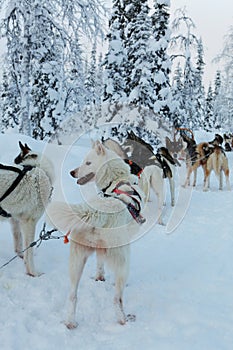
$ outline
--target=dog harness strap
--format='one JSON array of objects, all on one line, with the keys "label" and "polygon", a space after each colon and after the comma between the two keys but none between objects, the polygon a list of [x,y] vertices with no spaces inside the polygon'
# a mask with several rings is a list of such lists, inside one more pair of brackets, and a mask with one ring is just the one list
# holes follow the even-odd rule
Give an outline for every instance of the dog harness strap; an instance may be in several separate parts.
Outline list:
[{"label": "dog harness strap", "polygon": [[[122,194],[127,196],[130,197],[134,204],[130,203],[126,203],[122,198],[115,197],[120,200],[126,205],[129,212],[135,221],[139,224],[141,224],[145,222],[146,220],[140,213],[141,209],[140,202],[133,196],[138,196],[141,201],[141,197],[137,191],[131,186],[129,182],[120,181],[112,191],[114,193],[118,195]],[[127,191],[121,190],[118,188],[123,185],[128,185],[131,189],[131,191]]]},{"label": "dog harness strap", "polygon": [[[13,182],[11,185],[7,190],[2,196],[0,199],[0,202],[4,200],[17,186],[19,183],[23,178],[28,171],[32,170],[33,166],[24,166],[23,170],[17,169],[20,171],[18,176],[17,177]],[[13,171],[15,171],[14,169]],[[17,170],[16,172],[18,172]]]},{"label": "dog harness strap", "polygon": [[22,170],[16,167],[12,166],[5,165],[0,163],[0,169],[3,170],[7,170],[19,173],[19,175],[22,171]]},{"label": "dog harness strap", "polygon": [[[17,186],[23,178],[27,172],[33,169],[34,167],[29,165],[25,165],[22,170],[18,168],[11,166],[6,166],[2,164],[0,164],[0,169],[8,170],[16,172],[19,174],[10,186],[2,196],[0,199],[0,203],[1,202],[12,193]],[[4,217],[11,217],[11,214],[6,212],[1,206],[0,209],[0,215]]]}]

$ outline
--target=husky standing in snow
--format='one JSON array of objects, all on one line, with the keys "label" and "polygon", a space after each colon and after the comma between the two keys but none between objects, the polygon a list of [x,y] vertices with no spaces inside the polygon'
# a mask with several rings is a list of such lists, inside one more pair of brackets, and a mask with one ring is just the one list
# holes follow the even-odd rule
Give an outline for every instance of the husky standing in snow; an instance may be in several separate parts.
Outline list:
[{"label": "husky standing in snow", "polygon": [[[129,138],[122,146],[116,141],[112,139],[108,139],[103,142],[106,147],[113,151],[130,164],[131,172],[139,177],[139,181],[138,184],[145,194],[149,197],[150,188],[152,188],[158,199],[158,211],[157,215],[159,224],[163,225],[162,213],[165,200],[165,178],[168,178],[169,182],[171,199],[171,206],[175,206],[175,169],[176,165],[180,165],[178,161],[171,156],[166,147],[160,147],[155,155],[150,148],[149,152],[140,142],[131,142]],[[124,148],[131,149],[132,156],[130,158]],[[144,149],[144,154],[140,158],[140,152]],[[143,140],[138,137],[137,138],[142,142]],[[130,160],[133,159],[133,162]]]},{"label": "husky standing in snow", "polygon": [[205,171],[204,180],[204,186],[203,191],[207,191],[210,186],[209,182],[210,174],[213,169],[216,175],[219,180],[219,189],[222,190],[223,188],[223,178],[222,173],[224,172],[226,180],[226,185],[228,190],[232,189],[231,188],[230,186],[229,175],[229,169],[228,160],[224,151],[222,147],[218,145],[214,145],[212,151],[212,152],[208,158]]},{"label": "husky standing in snow", "polygon": [[31,150],[27,145],[19,142],[21,152],[15,159],[15,163],[20,166],[16,167],[0,165],[0,217],[9,218],[12,226],[14,242],[14,247],[17,254],[24,259],[27,274],[31,276],[39,276],[34,267],[33,254],[33,248],[27,249],[22,255],[22,251],[26,248],[34,241],[36,224],[44,212],[45,207],[48,203],[52,192],[52,186],[54,178],[52,163],[45,157]]},{"label": "husky standing in snow", "polygon": [[[98,190],[102,192],[102,197],[96,196],[91,202],[74,205],[58,202],[51,203],[48,207],[47,211],[48,221],[61,231],[70,233],[70,275],[71,287],[69,299],[69,308],[66,323],[67,328],[71,329],[76,327],[75,317],[77,298],[77,291],[79,283],[86,261],[91,254],[96,251],[99,262],[106,262],[113,271],[115,276],[115,296],[114,301],[117,320],[122,325],[126,323],[127,319],[123,307],[123,292],[126,282],[129,270],[129,266],[130,242],[136,238],[141,224],[145,221],[141,214],[142,197],[139,188],[134,183],[135,177],[130,172],[129,165],[124,162],[116,153],[104,147],[101,142],[96,141],[80,167],[71,171],[71,175],[76,178],[79,185],[84,185],[94,180]],[[97,272],[97,279],[104,279],[102,268],[103,264],[99,264],[100,269]]]}]

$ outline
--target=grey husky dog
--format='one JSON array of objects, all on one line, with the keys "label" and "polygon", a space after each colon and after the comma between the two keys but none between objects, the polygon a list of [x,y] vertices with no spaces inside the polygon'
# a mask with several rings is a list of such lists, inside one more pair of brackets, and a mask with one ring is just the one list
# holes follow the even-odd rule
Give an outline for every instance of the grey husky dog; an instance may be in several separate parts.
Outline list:
[{"label": "grey husky dog", "polygon": [[31,276],[37,276],[40,274],[34,269],[33,249],[31,248],[22,253],[34,240],[36,224],[44,212],[45,207],[48,203],[50,199],[52,191],[52,186],[54,179],[54,172],[52,163],[45,157],[31,150],[27,144],[24,145],[19,141],[20,150],[20,154],[16,157],[14,161],[18,166],[12,166],[0,165],[0,218],[8,218],[11,222],[13,233],[15,252],[24,259],[27,274]]}]

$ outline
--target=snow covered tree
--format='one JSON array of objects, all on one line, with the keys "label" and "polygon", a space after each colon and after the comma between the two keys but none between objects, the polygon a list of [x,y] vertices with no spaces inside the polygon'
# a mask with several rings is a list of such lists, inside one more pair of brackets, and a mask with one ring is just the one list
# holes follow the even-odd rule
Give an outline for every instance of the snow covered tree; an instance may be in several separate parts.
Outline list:
[{"label": "snow covered tree", "polygon": [[68,117],[75,114],[75,113],[80,111],[84,108],[85,104],[86,92],[84,83],[85,77],[83,57],[83,51],[81,46],[79,40],[77,33],[75,35],[75,39],[70,42],[70,49],[67,54],[66,58],[65,69],[64,73],[66,77],[65,86],[66,95],[64,97],[64,114]]},{"label": "snow covered tree", "polygon": [[178,34],[173,36],[171,39],[171,48],[173,49],[178,47],[179,52],[174,55],[174,57],[180,58],[184,61],[183,66],[184,73],[183,74],[183,102],[182,104],[184,108],[185,121],[184,122],[187,127],[191,128],[195,126],[195,120],[192,118],[195,114],[195,101],[196,97],[195,92],[195,78],[196,70],[194,66],[194,61],[193,57],[196,52],[196,49],[198,44],[198,40],[193,31],[195,27],[194,23],[191,18],[186,15],[185,10],[178,9],[177,15],[172,24],[172,29],[174,33],[178,31]]},{"label": "snow covered tree", "polygon": [[[0,10],[7,10],[3,16],[2,29],[2,36],[6,38],[7,44],[7,56],[9,67],[8,92],[14,90],[14,99],[18,104],[17,109],[20,132],[38,138],[43,138],[51,135],[58,126],[67,113],[83,108],[83,94],[80,88],[80,99],[74,98],[73,91],[78,88],[78,83],[74,84],[74,73],[78,71],[79,83],[82,78],[82,66],[76,61],[82,57],[78,54],[75,61],[74,55],[78,52],[78,37],[85,36],[89,37],[96,35],[96,32],[102,33],[102,25],[100,17],[104,15],[104,8],[101,1],[91,0],[84,7],[83,0],[62,0],[58,2],[54,0],[25,0],[19,1],[0,0]],[[4,95],[8,101],[8,105],[12,105],[12,95],[8,93]],[[72,105],[72,109],[66,107]]]},{"label": "snow covered tree", "polygon": [[225,101],[224,104],[225,108],[224,113],[222,109],[222,113],[224,114],[224,127],[232,127],[233,121],[233,26],[231,26],[225,38],[224,46],[222,51],[220,55],[216,59],[216,61],[221,61],[223,68],[222,73],[221,94],[222,98],[222,102]]},{"label": "snow covered tree", "polygon": [[63,79],[64,74],[63,70],[64,68],[63,64],[64,42],[59,34],[58,29],[49,13],[47,8],[43,7],[43,8],[37,3],[34,7],[34,17],[32,27],[33,37],[38,39],[31,42],[31,47],[33,51],[31,59],[31,74],[30,79],[31,83],[30,90],[30,108],[31,132],[33,137],[37,139],[43,139],[48,136],[50,137],[62,120],[62,112],[64,108]]},{"label": "snow covered tree", "polygon": [[150,52],[148,52],[148,46],[151,35],[151,19],[149,16],[149,8],[146,0],[135,0],[131,5],[130,12],[132,16],[128,21],[127,32],[127,42],[126,46],[128,63],[129,63],[127,80],[126,84],[126,88],[129,104],[134,104],[137,108],[146,107],[153,110],[154,106],[154,97],[153,84],[151,72]]},{"label": "snow covered tree", "polygon": [[204,121],[204,129],[207,131],[211,131],[213,127],[214,123],[213,122],[213,91],[211,85],[210,85],[208,89],[206,101],[206,113]]},{"label": "snow covered tree", "polygon": [[222,85],[221,72],[218,70],[216,73],[215,81],[214,82],[213,101],[213,113],[214,125],[214,129],[217,129],[224,125],[224,105],[225,103],[222,94]]},{"label": "snow covered tree", "polygon": [[0,131],[4,133],[5,131],[11,129],[15,129],[18,133],[19,117],[19,100],[18,102],[19,96],[17,86],[14,85],[14,78],[13,80],[11,76],[9,76],[7,70],[4,69],[3,73],[2,82],[0,93],[1,98],[0,121]]},{"label": "snow covered tree", "polygon": [[194,96],[195,98],[193,102],[194,102],[194,106],[193,125],[195,127],[202,126],[205,114],[205,91],[203,83],[204,65],[205,67],[204,59],[204,55],[202,41],[203,40],[199,39],[197,45],[197,54],[196,69],[194,73]]},{"label": "snow covered tree", "polygon": [[111,18],[109,24],[109,33],[107,36],[109,47],[104,62],[104,93],[103,100],[113,105],[121,103],[125,101],[126,93],[125,94],[126,84],[126,75],[124,71],[124,67],[127,60],[126,58],[125,41],[125,24],[126,18],[124,12],[124,0],[114,0],[113,3],[113,8]]},{"label": "snow covered tree", "polygon": [[154,12],[152,15],[152,22],[153,38],[151,41],[151,57],[152,61],[151,70],[153,80],[154,108],[154,112],[160,114],[164,119],[169,120],[171,119],[171,111],[172,107],[171,102],[170,75],[171,67],[171,63],[170,58],[167,52],[169,44],[170,39],[169,18],[170,16],[168,11],[170,4],[170,0],[154,0]]},{"label": "snow covered tree", "polygon": [[86,79],[85,83],[86,93],[86,104],[88,105],[95,104],[96,102],[97,97],[96,94],[96,84],[97,76],[96,78],[97,70],[97,62],[96,57],[97,53],[96,48],[96,42],[94,42],[91,53],[90,63],[88,68],[87,71]]},{"label": "snow covered tree", "polygon": [[185,120],[186,118],[184,105],[183,92],[183,70],[182,70],[180,62],[179,62],[174,72],[174,74],[171,91],[172,91],[173,101],[173,118],[172,116],[174,126],[176,127],[180,127],[185,124]]}]

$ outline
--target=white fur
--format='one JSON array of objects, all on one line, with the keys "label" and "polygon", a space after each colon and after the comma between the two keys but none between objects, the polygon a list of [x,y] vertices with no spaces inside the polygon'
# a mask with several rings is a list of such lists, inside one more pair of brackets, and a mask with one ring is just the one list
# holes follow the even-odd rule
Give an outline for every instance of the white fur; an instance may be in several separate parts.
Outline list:
[{"label": "white fur", "polygon": [[[45,207],[48,203],[52,192],[52,183],[54,176],[52,163],[46,158],[36,153],[32,153],[35,157],[25,160],[21,164],[35,166],[32,170],[28,171],[21,181],[9,196],[8,196],[1,202],[1,206],[6,212],[11,214],[12,218],[10,219],[12,227],[14,240],[14,246],[15,250],[24,260],[27,274],[34,276],[40,275],[34,268],[33,249],[29,249],[22,255],[22,250],[28,247],[34,240],[36,223],[42,215]],[[16,178],[18,174],[12,171],[6,170],[0,170],[0,197],[4,194]],[[23,237],[23,241],[22,243],[21,231]]]},{"label": "white fur", "polygon": [[[79,283],[86,261],[91,254],[96,251],[98,259],[98,264],[97,279],[104,280],[104,273],[103,262],[105,261],[113,271],[115,276],[115,293],[114,302],[117,320],[121,324],[125,324],[126,318],[123,308],[123,293],[129,270],[129,266],[130,242],[136,238],[139,230],[139,225],[133,220],[124,203],[118,199],[110,197],[103,197],[95,196],[91,202],[78,205],[71,205],[64,203],[55,202],[50,204],[47,211],[48,220],[60,230],[64,232],[70,231],[70,275],[71,287],[66,325],[70,329],[77,327],[75,317],[77,298],[77,291]],[[106,149],[101,143],[96,142],[80,167],[72,171],[72,176],[79,179],[86,179],[86,175],[92,173],[96,174],[92,179],[100,190],[107,187],[106,193],[110,194],[115,185],[123,180],[132,182],[133,177],[130,173],[130,169],[121,158],[117,157],[115,153]]]}]

